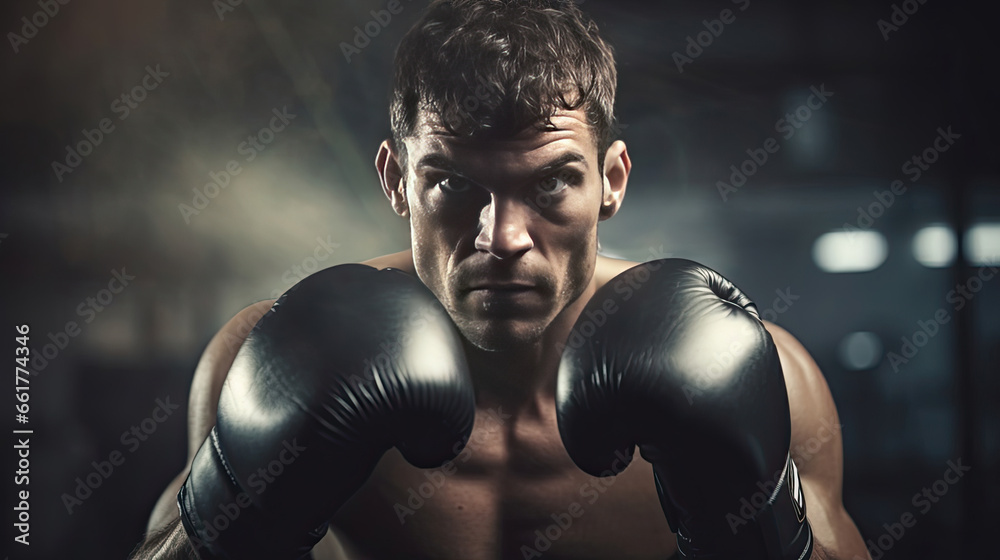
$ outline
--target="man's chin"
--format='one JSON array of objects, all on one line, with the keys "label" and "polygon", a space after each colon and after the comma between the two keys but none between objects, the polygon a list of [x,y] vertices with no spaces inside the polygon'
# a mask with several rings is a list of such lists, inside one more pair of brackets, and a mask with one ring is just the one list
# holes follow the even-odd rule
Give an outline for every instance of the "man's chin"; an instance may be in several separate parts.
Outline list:
[{"label": "man's chin", "polygon": [[457,325],[464,337],[474,346],[484,351],[491,352],[507,352],[523,350],[536,345],[542,338],[545,330],[545,326],[534,322],[518,321],[460,321]]}]

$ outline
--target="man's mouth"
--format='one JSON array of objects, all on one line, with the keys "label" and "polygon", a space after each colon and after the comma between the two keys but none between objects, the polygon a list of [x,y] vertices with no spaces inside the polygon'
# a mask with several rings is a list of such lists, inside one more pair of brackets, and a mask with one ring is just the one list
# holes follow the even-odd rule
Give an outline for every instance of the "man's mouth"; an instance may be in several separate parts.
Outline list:
[{"label": "man's mouth", "polygon": [[473,284],[466,292],[471,301],[493,313],[518,315],[541,306],[545,300],[541,290],[537,285],[518,282],[487,282]]},{"label": "man's mouth", "polygon": [[535,289],[534,285],[518,283],[486,283],[472,286],[469,291],[482,291],[505,292],[521,292]]}]

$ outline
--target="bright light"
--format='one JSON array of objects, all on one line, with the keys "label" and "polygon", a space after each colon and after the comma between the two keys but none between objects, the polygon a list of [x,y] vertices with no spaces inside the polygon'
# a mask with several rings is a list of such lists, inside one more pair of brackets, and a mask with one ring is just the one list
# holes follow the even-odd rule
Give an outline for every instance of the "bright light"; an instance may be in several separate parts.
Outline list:
[{"label": "bright light", "polygon": [[953,263],[956,255],[956,238],[952,229],[945,225],[931,225],[920,229],[914,237],[912,247],[914,256],[919,263],[930,268],[936,268],[947,267]]},{"label": "bright light", "polygon": [[967,232],[965,240],[965,257],[974,266],[996,265],[1000,263],[1000,222],[974,224]]},{"label": "bright light", "polygon": [[834,273],[861,272],[874,270],[884,263],[888,254],[888,246],[885,236],[875,231],[835,231],[826,233],[817,238],[813,246],[813,258],[819,268],[824,271]]},{"label": "bright light", "polygon": [[875,333],[862,331],[848,334],[841,341],[838,348],[838,356],[845,369],[857,371],[872,369],[880,363],[883,349],[880,339]]}]

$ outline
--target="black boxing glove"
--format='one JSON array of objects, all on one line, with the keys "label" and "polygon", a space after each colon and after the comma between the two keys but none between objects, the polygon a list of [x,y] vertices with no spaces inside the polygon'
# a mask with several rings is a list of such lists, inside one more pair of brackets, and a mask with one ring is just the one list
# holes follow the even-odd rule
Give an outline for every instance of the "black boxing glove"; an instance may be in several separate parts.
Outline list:
[{"label": "black boxing glove", "polygon": [[284,294],[253,329],[242,346],[222,388],[215,427],[194,458],[189,476],[177,495],[182,523],[201,558],[301,558],[324,534],[328,520],[366,480],[385,451],[395,446],[411,464],[423,468],[436,467],[455,457],[455,443],[469,439],[475,414],[474,395],[458,332],[432,293],[415,279],[398,270],[379,270],[363,265],[341,265],[312,274]]},{"label": "black boxing glove", "polygon": [[[610,475],[612,466],[630,462],[635,445],[653,466],[660,502],[671,527],[678,534],[678,548],[681,558],[804,560],[810,556],[813,543],[797,472],[789,454],[791,432],[788,399],[777,351],[752,302],[733,284],[711,269],[685,259],[664,259],[634,266],[596,292],[581,316],[563,354],[558,377],[557,415],[561,437],[571,458],[583,470],[595,476]],[[602,325],[594,325],[594,317],[607,316]]]}]

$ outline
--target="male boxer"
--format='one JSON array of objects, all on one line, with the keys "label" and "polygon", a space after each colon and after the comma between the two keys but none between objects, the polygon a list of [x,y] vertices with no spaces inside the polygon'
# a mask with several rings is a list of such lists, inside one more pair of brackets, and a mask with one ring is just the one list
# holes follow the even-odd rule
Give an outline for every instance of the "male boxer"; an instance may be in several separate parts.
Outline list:
[{"label": "male boxer", "polygon": [[[597,223],[615,216],[623,201],[631,164],[624,142],[613,139],[616,73],[612,52],[590,21],[570,2],[555,0],[436,0],[404,38],[397,52],[391,109],[392,137],[381,144],[375,161],[382,188],[395,212],[410,223],[411,250],[318,273],[278,300],[259,302],[238,313],[209,344],[191,383],[189,465],[167,488],[153,511],[137,558],[298,557],[311,547],[312,558],[524,559],[701,558],[868,558],[862,539],[841,501],[842,450],[836,409],[822,374],[806,350],[782,328],[760,320],[748,298],[716,272],[686,261],[655,259],[642,265],[597,255]],[[434,296],[458,331],[436,319],[415,328],[407,294],[429,309],[426,289]],[[259,492],[252,475],[282,453],[290,464]],[[468,438],[462,403],[467,396],[475,418]],[[231,342],[257,324],[240,351]],[[341,320],[372,315],[373,321]]]}]

